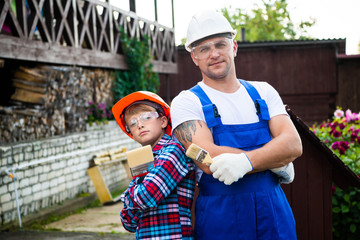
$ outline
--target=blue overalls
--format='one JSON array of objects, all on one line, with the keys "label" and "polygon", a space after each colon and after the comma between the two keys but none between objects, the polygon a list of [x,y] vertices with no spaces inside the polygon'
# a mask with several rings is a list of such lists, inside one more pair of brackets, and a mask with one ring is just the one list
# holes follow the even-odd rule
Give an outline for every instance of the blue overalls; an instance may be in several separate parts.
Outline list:
[{"label": "blue overalls", "polygon": [[[196,204],[195,240],[204,239],[208,240],[217,239],[222,240],[227,239],[231,240],[240,239],[250,240],[255,239],[267,239],[271,240],[282,239],[291,240],[296,238],[296,232],[295,221],[290,207],[285,195],[280,186],[277,176],[268,170],[261,172],[247,175],[230,185],[226,185],[211,176],[203,173],[199,183],[199,195]],[[189,90],[197,95],[202,104],[206,122],[209,128],[212,128],[214,141],[216,145],[233,147],[245,150],[251,150],[259,148],[271,140],[268,122],[270,119],[267,105],[252,85],[244,80],[240,80],[241,84],[245,87],[248,93],[254,102],[259,119],[257,123],[233,125],[223,125],[216,107],[207,96],[200,86],[197,85]]]}]

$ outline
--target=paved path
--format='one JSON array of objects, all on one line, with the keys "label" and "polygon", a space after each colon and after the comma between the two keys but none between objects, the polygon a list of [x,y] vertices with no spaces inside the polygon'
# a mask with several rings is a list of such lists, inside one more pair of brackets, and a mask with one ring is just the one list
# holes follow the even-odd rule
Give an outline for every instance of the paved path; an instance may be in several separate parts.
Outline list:
[{"label": "paved path", "polygon": [[135,235],[123,234],[98,233],[84,232],[59,232],[53,231],[49,232],[45,231],[23,231],[19,230],[14,232],[4,232],[0,233],[0,239],[3,240],[131,240],[135,239]]},{"label": "paved path", "polygon": [[46,231],[37,231],[19,230],[12,232],[4,232],[0,233],[0,240],[11,240],[15,239],[24,240],[63,240],[67,239],[84,240],[107,240],[118,239],[131,240],[135,239],[135,235],[127,232],[123,227],[120,220],[119,213],[123,206],[124,205],[120,202],[113,205],[87,209],[84,212],[71,215],[63,219],[45,226]]}]

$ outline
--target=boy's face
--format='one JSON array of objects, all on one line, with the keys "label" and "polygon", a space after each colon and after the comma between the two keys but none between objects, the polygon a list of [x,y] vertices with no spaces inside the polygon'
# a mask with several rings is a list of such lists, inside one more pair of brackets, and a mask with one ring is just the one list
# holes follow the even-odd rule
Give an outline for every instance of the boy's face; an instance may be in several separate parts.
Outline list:
[{"label": "boy's face", "polygon": [[133,136],[134,140],[141,144],[143,146],[148,145],[155,146],[165,133],[165,129],[168,123],[166,116],[160,116],[153,107],[143,104],[139,104],[132,107],[125,113],[125,122],[130,131],[130,134]]}]

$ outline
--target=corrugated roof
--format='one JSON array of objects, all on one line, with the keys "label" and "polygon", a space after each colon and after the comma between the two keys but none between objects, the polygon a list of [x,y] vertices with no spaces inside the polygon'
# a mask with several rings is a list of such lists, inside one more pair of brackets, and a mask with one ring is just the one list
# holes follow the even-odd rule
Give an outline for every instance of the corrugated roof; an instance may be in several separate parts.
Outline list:
[{"label": "corrugated roof", "polygon": [[339,59],[360,59],[360,54],[356,54],[348,55],[344,54],[340,54],[336,57]]},{"label": "corrugated roof", "polygon": [[282,46],[297,45],[301,45],[328,44],[344,44],[346,43],[346,39],[305,39],[303,40],[284,40],[264,41],[258,41],[252,42],[246,41],[244,42],[238,41],[238,46],[241,47],[249,47],[270,46]]},{"label": "corrugated roof", "polygon": [[[263,41],[259,41],[251,42],[247,41],[243,42],[242,41],[238,41],[238,47],[239,49],[243,48],[262,47],[272,47],[291,46],[317,45],[319,44],[323,45],[324,44],[336,44],[339,50],[338,53],[340,54],[344,53],[345,55],[345,51],[346,39],[304,39],[302,40],[285,40]],[[184,45],[179,45],[176,49],[180,50],[184,49]]]}]

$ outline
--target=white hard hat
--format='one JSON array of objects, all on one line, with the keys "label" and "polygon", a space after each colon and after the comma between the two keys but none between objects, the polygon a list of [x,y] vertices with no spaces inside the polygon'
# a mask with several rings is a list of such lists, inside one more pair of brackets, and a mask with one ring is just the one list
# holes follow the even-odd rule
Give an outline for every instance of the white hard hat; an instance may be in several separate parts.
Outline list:
[{"label": "white hard hat", "polygon": [[233,29],[227,19],[221,14],[213,10],[207,10],[194,15],[190,21],[187,32],[187,40],[185,44],[185,47],[187,51],[191,52],[191,44],[206,37],[218,34],[226,33],[230,33],[234,39],[237,31]]}]

